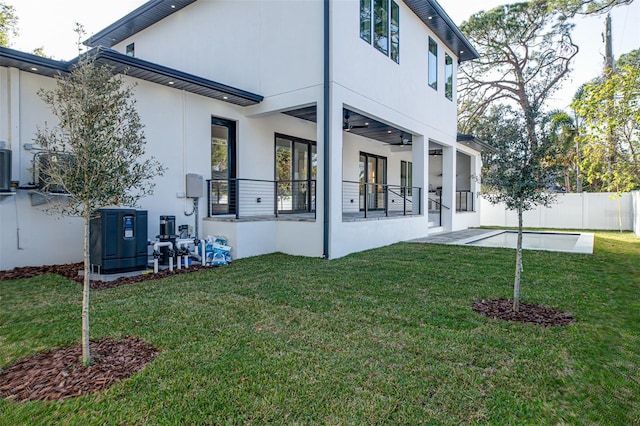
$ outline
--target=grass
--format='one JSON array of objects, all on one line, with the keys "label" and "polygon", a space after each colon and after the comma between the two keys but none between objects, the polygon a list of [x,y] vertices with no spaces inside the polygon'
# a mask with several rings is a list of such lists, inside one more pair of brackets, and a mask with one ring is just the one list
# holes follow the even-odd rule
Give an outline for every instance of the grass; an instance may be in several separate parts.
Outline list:
[{"label": "grass", "polygon": [[[92,338],[136,334],[161,350],[160,356],[144,370],[104,392],[55,403],[34,402],[19,404],[0,399],[0,424],[311,424],[640,424],[640,240],[629,233],[597,233],[593,256],[525,251],[522,300],[551,306],[572,313],[579,322],[564,328],[547,328],[488,319],[470,310],[474,299],[511,296],[515,256],[513,250],[437,245],[399,244],[330,261],[274,254],[235,261],[231,266],[92,293]],[[0,367],[37,352],[79,343],[81,290],[76,283],[52,275],[0,283]]]}]

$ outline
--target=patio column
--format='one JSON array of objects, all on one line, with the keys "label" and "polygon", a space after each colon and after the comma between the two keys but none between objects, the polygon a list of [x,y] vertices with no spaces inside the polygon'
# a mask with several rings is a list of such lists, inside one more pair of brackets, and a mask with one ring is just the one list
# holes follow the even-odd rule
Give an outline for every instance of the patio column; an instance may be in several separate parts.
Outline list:
[{"label": "patio column", "polygon": [[421,188],[421,192],[419,202],[418,201],[418,194],[413,193],[413,213],[418,214],[420,207],[422,211],[428,222],[428,206],[427,202],[428,194],[428,151],[426,147],[425,137],[422,135],[412,135],[412,158],[413,186],[416,187]]},{"label": "patio column", "polygon": [[443,145],[442,166],[442,205],[448,207],[448,209],[443,207],[442,214],[442,226],[445,231],[453,231],[453,217],[456,209],[455,200],[456,170],[456,151],[455,147]]}]

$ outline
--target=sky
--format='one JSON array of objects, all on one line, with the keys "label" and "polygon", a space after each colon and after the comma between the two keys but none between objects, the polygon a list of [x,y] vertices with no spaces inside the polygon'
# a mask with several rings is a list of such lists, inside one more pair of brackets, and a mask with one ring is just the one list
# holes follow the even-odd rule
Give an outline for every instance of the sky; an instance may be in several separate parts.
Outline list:
[{"label": "sky", "polygon": [[[94,34],[146,2],[146,0],[3,0],[15,8],[19,19],[18,24],[19,35],[13,41],[10,47],[21,51],[30,52],[43,46],[45,54],[60,60],[69,60],[77,56],[77,37],[73,30],[77,21],[83,25],[88,36]],[[581,49],[574,61],[572,73],[550,102],[551,108],[566,108],[579,86],[599,75],[602,68],[604,47],[601,34],[604,28],[604,16],[577,19],[573,35],[574,39]],[[612,35],[614,55],[617,59],[622,54],[640,48],[640,0],[636,0],[631,5],[618,7],[612,11]],[[439,0],[440,4],[456,24],[460,24],[472,14],[484,10],[488,10],[499,5],[516,1],[492,0]]]}]

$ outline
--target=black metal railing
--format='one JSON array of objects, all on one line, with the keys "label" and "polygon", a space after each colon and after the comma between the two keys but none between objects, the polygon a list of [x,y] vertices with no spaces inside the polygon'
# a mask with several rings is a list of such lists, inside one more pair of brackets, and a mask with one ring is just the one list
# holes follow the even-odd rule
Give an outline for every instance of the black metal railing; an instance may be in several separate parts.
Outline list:
[{"label": "black metal railing", "polygon": [[251,217],[277,217],[288,214],[300,214],[315,218],[316,180],[310,180],[274,181],[254,179],[232,178],[234,179],[218,179],[208,180],[208,216],[213,217],[223,215],[233,215],[237,219]]},{"label": "black metal railing", "polygon": [[427,198],[428,207],[428,211],[429,227],[437,227],[442,226],[442,210],[450,210],[450,208],[442,203],[442,191],[430,191]]},{"label": "black metal railing", "polygon": [[475,211],[474,198],[474,193],[469,191],[456,191],[456,212],[471,212]]},{"label": "black metal railing", "polygon": [[342,207],[343,219],[356,218],[368,218],[396,216],[409,216],[422,214],[422,189],[418,187],[405,187],[397,185],[366,183],[351,181],[343,181],[342,200]]}]

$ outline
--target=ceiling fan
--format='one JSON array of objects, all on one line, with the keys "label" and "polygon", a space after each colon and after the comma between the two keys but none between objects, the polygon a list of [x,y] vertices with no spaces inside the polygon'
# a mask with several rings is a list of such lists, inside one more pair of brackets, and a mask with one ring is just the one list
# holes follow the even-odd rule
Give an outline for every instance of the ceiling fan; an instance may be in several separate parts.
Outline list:
[{"label": "ceiling fan", "polygon": [[365,121],[364,125],[354,125],[349,122],[349,120],[350,116],[349,111],[345,111],[343,123],[343,130],[348,131],[353,130],[351,129],[368,128],[370,123],[366,122]]}]

